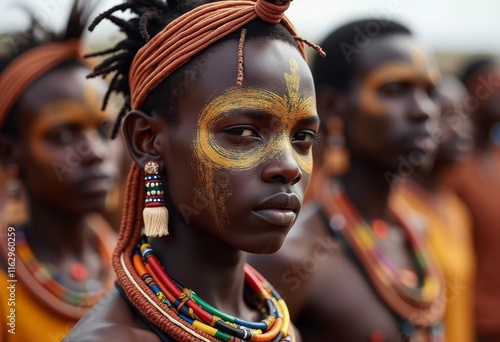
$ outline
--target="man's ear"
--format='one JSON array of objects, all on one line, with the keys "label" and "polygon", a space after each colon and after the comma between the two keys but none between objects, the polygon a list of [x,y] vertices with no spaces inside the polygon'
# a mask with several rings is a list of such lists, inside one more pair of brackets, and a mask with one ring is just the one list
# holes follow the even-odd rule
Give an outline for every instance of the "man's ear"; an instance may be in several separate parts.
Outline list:
[{"label": "man's ear", "polygon": [[165,142],[167,141],[168,127],[167,123],[159,115],[150,115],[138,110],[132,110],[125,118],[123,124],[123,131],[125,139],[127,142],[128,149],[131,157],[138,165],[143,166],[149,161],[157,161],[161,166],[160,152],[164,147]]}]

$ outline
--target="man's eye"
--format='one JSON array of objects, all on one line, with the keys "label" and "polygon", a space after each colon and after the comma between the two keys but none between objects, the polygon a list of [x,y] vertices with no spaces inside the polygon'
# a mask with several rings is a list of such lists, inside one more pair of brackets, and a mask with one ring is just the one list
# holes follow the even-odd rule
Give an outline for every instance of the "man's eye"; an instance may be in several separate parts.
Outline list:
[{"label": "man's eye", "polygon": [[292,141],[296,141],[308,143],[312,144],[318,137],[318,136],[315,132],[311,131],[300,131],[293,136]]},{"label": "man's eye", "polygon": [[430,85],[426,87],[426,92],[430,98],[435,99],[433,98],[437,98],[437,90],[435,86],[434,85]]},{"label": "man's eye", "polygon": [[69,129],[65,128],[63,129],[59,129],[50,134],[49,138],[52,143],[59,144],[68,144],[72,142],[75,137],[74,138],[74,133]]},{"label": "man's eye", "polygon": [[242,137],[258,137],[258,135],[256,131],[253,128],[249,127],[234,127],[227,130],[225,131],[228,133],[235,136]]},{"label": "man's eye", "polygon": [[380,88],[380,90],[384,95],[389,96],[396,96],[402,94],[408,88],[408,84],[407,84],[403,82],[393,82],[386,84]]}]

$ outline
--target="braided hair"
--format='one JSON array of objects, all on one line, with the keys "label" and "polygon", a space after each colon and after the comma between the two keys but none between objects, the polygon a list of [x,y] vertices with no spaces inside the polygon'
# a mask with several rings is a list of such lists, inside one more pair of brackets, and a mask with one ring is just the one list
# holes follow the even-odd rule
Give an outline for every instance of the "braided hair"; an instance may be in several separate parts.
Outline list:
[{"label": "braided hair", "polygon": [[[90,28],[93,29],[100,21],[107,19],[119,26],[125,37],[112,48],[87,55],[91,57],[104,56],[102,62],[94,68],[94,72],[88,77],[106,76],[112,74],[110,85],[103,104],[105,107],[111,93],[116,93],[125,98],[112,134],[116,135],[123,118],[132,108],[131,102],[136,94],[132,92],[129,77],[137,65],[134,58],[144,52],[143,48],[150,39],[170,28],[169,24],[188,12],[196,13],[196,7],[217,1],[197,0],[190,1],[156,0],[126,0],[123,4],[115,6],[97,17]],[[216,337],[195,328],[179,316],[176,309],[165,306],[147,287],[134,269],[132,255],[140,236],[143,225],[142,206],[137,203],[144,203],[144,172],[137,163],[133,163],[128,178],[124,208],[124,213],[117,244],[113,256],[113,264],[117,277],[117,282],[130,302],[145,319],[177,341],[219,341]],[[315,46],[295,36],[294,30],[290,30],[290,23],[270,24],[259,17],[254,9],[256,17],[239,26],[226,36],[221,36],[199,49],[187,63],[183,59],[176,67],[174,71],[153,86],[142,88],[149,91],[135,108],[139,109],[149,115],[158,115],[171,125],[178,121],[178,104],[180,99],[201,76],[207,56],[214,51],[215,47],[228,40],[238,41],[238,53],[233,56],[239,64],[242,58],[242,37],[253,39],[262,37],[283,41],[297,48],[303,54],[303,43]],[[116,17],[114,12],[132,11],[132,17],[126,20]],[[204,42],[210,34],[202,33],[198,35],[191,35],[189,42],[197,40]],[[290,0],[259,0],[273,5],[284,6]],[[242,81],[242,72],[238,66],[238,77],[235,77],[235,85]],[[220,7],[228,8],[239,1],[227,2]],[[245,5],[250,7],[252,2],[246,0]],[[220,4],[212,4],[205,7],[216,7]],[[179,36],[186,32],[179,30]],[[155,69],[158,74],[164,70]],[[157,42],[153,41],[146,48]],[[146,74],[145,68],[140,71]],[[219,19],[218,15],[212,17]]]},{"label": "braided hair", "polygon": [[[40,24],[32,12],[27,9],[26,10],[30,18],[30,24],[26,29],[14,32],[9,32],[0,34],[0,42],[2,42],[2,46],[0,50],[3,52],[0,56],[0,74],[13,61],[22,54],[36,47],[47,43],[68,41],[76,39],[80,40],[82,37],[90,17],[94,2],[88,1],[74,0],[66,26],[61,32],[55,32]],[[19,132],[17,111],[19,106],[19,100],[7,117],[1,132],[12,137],[17,137]],[[79,65],[84,65],[83,62],[76,60],[68,60],[56,66],[53,70]]]},{"label": "braided hair", "polygon": [[[102,20],[106,19],[116,24],[125,35],[124,39],[118,42],[114,47],[85,55],[88,57],[107,56],[94,70],[88,77],[105,76],[113,73],[108,90],[103,101],[104,110],[112,92],[123,96],[124,101],[113,129],[112,137],[116,136],[125,115],[131,110],[130,99],[129,76],[130,67],[137,51],[175,19],[201,5],[218,1],[216,0],[197,0],[187,1],[169,0],[165,2],[161,0],[128,0],[124,3],[115,6],[97,16],[88,29],[92,31]],[[170,124],[178,123],[177,108],[179,98],[184,95],[188,88],[199,76],[203,66],[203,60],[215,47],[228,40],[238,40],[240,35],[237,31],[221,39],[190,60],[190,63],[176,70],[157,87],[150,92],[141,109],[147,113],[158,113]],[[256,19],[245,26],[247,40],[262,37],[268,37],[284,41],[296,47],[296,40],[283,25],[270,25],[259,19]],[[129,20],[124,20],[118,17],[113,13],[128,11],[132,11],[133,15]],[[272,3],[280,4],[284,1],[278,0],[274,1],[266,0]],[[307,44],[314,45],[306,41]]]}]

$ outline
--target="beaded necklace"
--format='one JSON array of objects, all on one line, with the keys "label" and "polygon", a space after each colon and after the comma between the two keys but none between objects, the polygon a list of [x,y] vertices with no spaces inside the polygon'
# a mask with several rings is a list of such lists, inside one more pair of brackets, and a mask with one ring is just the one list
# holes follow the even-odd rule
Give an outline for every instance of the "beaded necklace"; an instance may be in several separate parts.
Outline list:
[{"label": "beaded necklace", "polygon": [[245,274],[247,302],[255,307],[260,313],[262,318],[261,322],[251,322],[227,314],[211,306],[192,291],[184,287],[168,276],[156,257],[152,248],[147,242],[144,235],[140,240],[138,247],[134,252],[133,259],[134,268],[138,275],[161,302],[177,312],[178,316],[191,325],[216,338],[223,341],[292,341],[290,334],[290,319],[287,307],[284,301],[274,289],[258,272],[249,265],[245,265]]},{"label": "beaded necklace", "polygon": [[[73,320],[78,320],[112,288],[115,277],[111,265],[111,255],[114,242],[113,234],[110,227],[106,227],[103,218],[91,217],[89,224],[95,234],[99,250],[104,271],[101,280],[87,281],[87,291],[80,291],[69,288],[64,285],[62,281],[63,277],[53,265],[44,263],[38,261],[27,242],[23,226],[16,228],[16,240],[17,264],[16,272],[28,290],[39,300],[44,304],[59,314]],[[94,227],[97,223],[98,227]]]},{"label": "beaded necklace", "polygon": [[423,243],[400,217],[393,212],[391,213],[406,236],[409,245],[412,258],[416,265],[418,277],[415,281],[408,281],[408,270],[399,268],[384,252],[378,239],[371,226],[358,213],[342,190],[340,184],[336,183],[331,187],[325,187],[316,194],[324,210],[329,218],[329,226],[333,234],[342,238],[361,266],[378,294],[397,315],[412,325],[424,330],[428,329],[439,336],[428,337],[428,340],[440,341],[441,329],[432,327],[440,325],[444,311],[444,302],[441,297],[443,287],[441,274],[429,255]]}]

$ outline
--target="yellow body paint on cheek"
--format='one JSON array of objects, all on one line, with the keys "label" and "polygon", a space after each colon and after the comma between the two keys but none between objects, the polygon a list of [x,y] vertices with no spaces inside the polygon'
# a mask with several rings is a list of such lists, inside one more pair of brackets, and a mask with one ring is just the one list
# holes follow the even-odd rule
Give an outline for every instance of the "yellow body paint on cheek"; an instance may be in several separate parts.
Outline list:
[{"label": "yellow body paint on cheek", "polygon": [[389,62],[373,72],[366,78],[360,93],[360,105],[363,111],[370,113],[382,115],[384,114],[384,107],[382,102],[377,97],[377,92],[380,86],[392,80],[400,81],[403,80],[415,80],[416,74],[413,66],[404,62]]},{"label": "yellow body paint on cheek", "polygon": [[385,112],[383,103],[377,97],[377,92],[382,85],[392,81],[402,81],[415,82],[418,80],[424,80],[432,84],[436,84],[439,78],[439,70],[433,69],[428,65],[422,52],[419,48],[413,47],[411,51],[412,57],[411,62],[396,61],[388,62],[377,69],[367,76],[361,89],[359,102],[363,111],[375,114],[383,115]]},{"label": "yellow body paint on cheek", "polygon": [[101,102],[101,98],[98,92],[91,87],[85,87],[84,92],[84,101],[73,99],[63,99],[51,102],[41,108],[36,115],[30,130],[30,148],[33,156],[42,162],[52,162],[64,155],[66,157],[68,153],[67,148],[56,149],[47,145],[47,138],[51,131],[63,126],[74,126],[90,132],[99,130],[107,120],[111,119],[111,115],[108,111],[104,112],[100,110]]},{"label": "yellow body paint on cheek", "polygon": [[[283,95],[277,94],[264,89],[240,88],[230,88],[206,105],[199,116],[197,134],[194,144],[194,149],[197,159],[197,168],[200,182],[211,189],[208,195],[209,208],[221,231],[226,226],[227,216],[224,209],[224,201],[230,194],[230,190],[221,191],[220,184],[214,184],[214,175],[218,170],[227,169],[233,171],[239,171],[252,168],[276,157],[287,150],[292,151],[296,161],[303,172],[309,174],[312,170],[312,157],[311,153],[305,156],[297,153],[291,144],[292,130],[299,120],[311,117],[316,115],[315,102],[313,97],[302,98],[299,91],[300,81],[300,75],[297,61],[292,59],[290,63],[290,73],[284,73],[288,93]],[[236,111],[243,112],[259,112],[268,114],[273,117],[273,131],[268,142],[250,150],[244,151],[225,148],[217,140],[215,134],[215,126],[221,120]]]},{"label": "yellow body paint on cheek", "polygon": [[[194,143],[194,150],[201,162],[212,164],[216,167],[237,170],[247,169],[273,158],[285,148],[293,149],[290,145],[291,130],[298,121],[315,115],[315,104],[314,97],[302,98],[299,92],[300,76],[297,61],[291,60],[291,74],[285,73],[285,77],[289,93],[283,96],[263,89],[241,88],[231,88],[205,106],[199,117],[197,136]],[[214,126],[233,111],[249,111],[267,113],[274,117],[273,128],[277,133],[272,135],[270,140],[267,144],[248,151],[241,151],[223,148],[218,142],[214,133]],[[310,172],[312,167],[304,156],[297,156],[296,160],[305,172]]]},{"label": "yellow body paint on cheek", "polygon": [[51,131],[55,130],[64,123],[84,122],[85,118],[85,111],[82,105],[76,101],[68,100],[58,100],[60,101],[55,101],[45,106],[38,112],[37,117],[34,121],[30,131],[31,140],[30,145],[33,156],[42,162],[51,162],[62,157],[61,154],[67,153],[64,148],[59,149],[55,149],[48,145],[47,141]]}]

